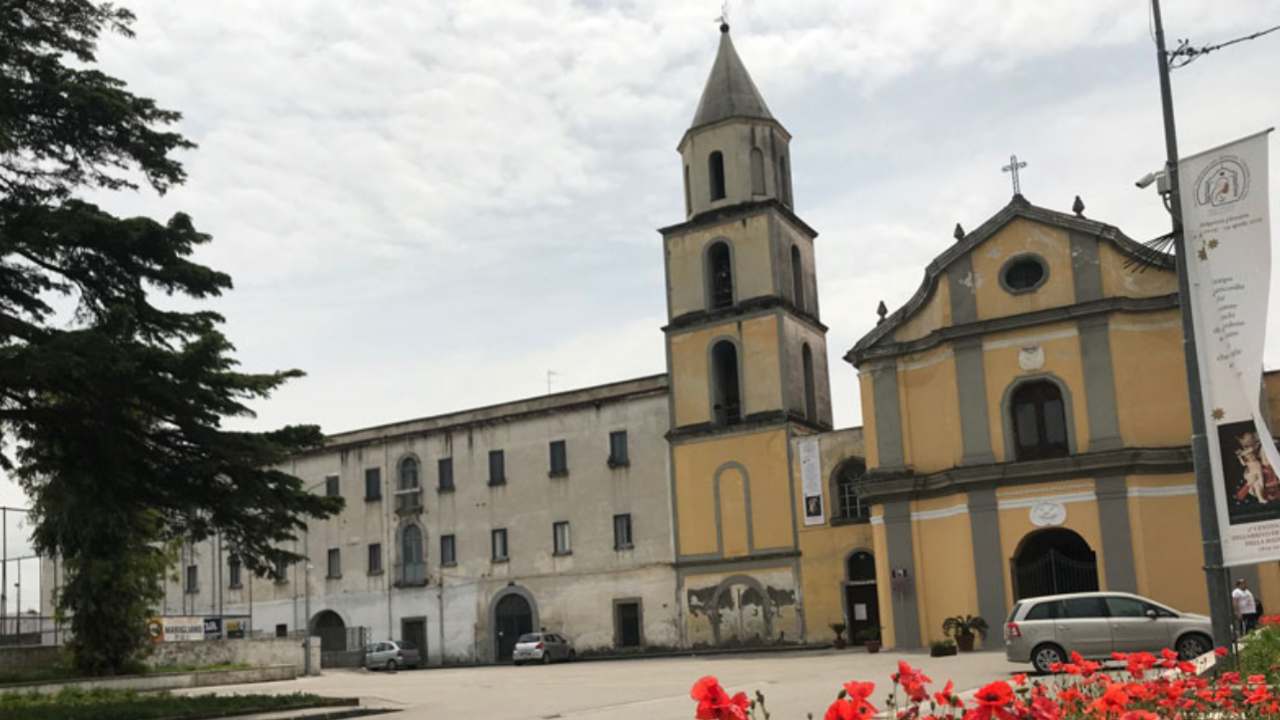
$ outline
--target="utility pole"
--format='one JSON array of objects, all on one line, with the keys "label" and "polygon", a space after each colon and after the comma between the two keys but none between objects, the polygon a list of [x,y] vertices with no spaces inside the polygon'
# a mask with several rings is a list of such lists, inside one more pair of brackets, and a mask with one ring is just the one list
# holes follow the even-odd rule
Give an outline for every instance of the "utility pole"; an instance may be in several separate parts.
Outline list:
[{"label": "utility pole", "polygon": [[7,584],[7,566],[8,562],[7,547],[7,507],[0,506],[0,635],[4,634],[4,623],[7,612],[7,597],[6,592]]},{"label": "utility pole", "polygon": [[1178,153],[1170,77],[1169,57],[1167,53],[1159,0],[1152,0],[1166,149],[1166,171],[1178,281],[1184,350],[1192,426],[1191,445],[1203,549],[1204,567],[1215,645],[1230,646],[1233,638],[1233,614],[1229,589],[1228,571],[1223,565],[1219,525],[1209,456],[1203,398],[1201,388],[1199,358],[1196,344],[1191,290],[1187,265],[1188,254],[1182,225],[1178,171]]}]

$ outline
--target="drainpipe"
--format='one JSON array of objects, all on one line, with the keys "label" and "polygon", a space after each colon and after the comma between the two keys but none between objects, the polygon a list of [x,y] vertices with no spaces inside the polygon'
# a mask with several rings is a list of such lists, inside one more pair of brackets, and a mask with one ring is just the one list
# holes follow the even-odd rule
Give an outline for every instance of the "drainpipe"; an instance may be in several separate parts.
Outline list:
[{"label": "drainpipe", "polygon": [[441,658],[441,665],[444,665],[445,652],[444,639],[444,600],[445,578],[443,571],[441,574],[437,592],[438,594],[438,617],[437,621],[438,627],[438,645]]}]

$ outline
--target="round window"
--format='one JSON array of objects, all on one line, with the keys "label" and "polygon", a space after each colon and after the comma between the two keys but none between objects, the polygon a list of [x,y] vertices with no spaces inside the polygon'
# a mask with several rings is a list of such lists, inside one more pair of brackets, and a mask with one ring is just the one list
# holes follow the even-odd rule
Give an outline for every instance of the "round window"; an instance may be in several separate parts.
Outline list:
[{"label": "round window", "polygon": [[1032,256],[1016,258],[1007,264],[1002,273],[1002,283],[1009,292],[1026,292],[1036,289],[1044,280],[1046,276],[1046,269],[1042,261]]}]

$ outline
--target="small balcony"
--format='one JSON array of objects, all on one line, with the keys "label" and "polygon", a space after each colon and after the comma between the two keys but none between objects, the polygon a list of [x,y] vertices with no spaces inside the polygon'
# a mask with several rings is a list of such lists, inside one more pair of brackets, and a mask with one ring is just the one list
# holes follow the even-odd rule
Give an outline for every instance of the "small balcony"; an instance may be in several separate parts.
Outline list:
[{"label": "small balcony", "polygon": [[425,586],[427,583],[427,568],[426,563],[401,563],[396,566],[395,581],[396,586],[405,587]]}]

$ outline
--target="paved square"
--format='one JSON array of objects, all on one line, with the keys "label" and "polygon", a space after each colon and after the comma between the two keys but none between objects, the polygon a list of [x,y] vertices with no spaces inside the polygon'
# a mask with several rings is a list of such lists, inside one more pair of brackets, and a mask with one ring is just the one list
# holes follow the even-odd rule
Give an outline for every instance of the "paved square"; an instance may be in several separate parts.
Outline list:
[{"label": "paved square", "polygon": [[1002,652],[983,652],[936,659],[923,654],[883,653],[871,655],[861,651],[809,651],[797,652],[584,662],[522,667],[503,666],[407,671],[392,674],[354,670],[327,670],[323,676],[287,682],[220,688],[218,692],[310,692],[332,696],[358,696],[378,705],[403,708],[402,718],[513,720],[644,720],[693,718],[694,705],[687,694],[695,680],[702,675],[714,674],[729,691],[764,692],[770,713],[776,718],[804,718],[807,711],[820,718],[842,683],[851,679],[876,681],[878,705],[890,686],[888,678],[900,657],[925,670],[940,686],[952,678],[958,690],[973,689],[991,680],[1030,670],[1029,666],[1008,664]]}]

